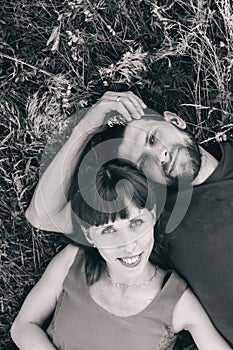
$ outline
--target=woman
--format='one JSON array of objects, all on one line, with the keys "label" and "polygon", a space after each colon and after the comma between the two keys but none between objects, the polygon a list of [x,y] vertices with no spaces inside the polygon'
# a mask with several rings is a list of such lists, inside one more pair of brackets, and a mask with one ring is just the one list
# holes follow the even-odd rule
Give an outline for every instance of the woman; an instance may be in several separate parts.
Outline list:
[{"label": "woman", "polygon": [[[120,160],[109,161],[96,170],[84,158],[78,175],[73,180],[70,191],[70,199],[73,212],[73,220],[78,220],[88,243],[91,247],[77,247],[70,244],[52,260],[41,279],[28,295],[11,329],[13,340],[21,350],[52,350],[57,349],[76,350],[143,349],[147,350],[164,349],[172,349],[178,332],[184,329],[189,330],[200,350],[226,350],[230,348],[216,330],[198,301],[182,279],[173,271],[165,271],[161,260],[159,247],[154,236],[154,226],[157,222],[157,211],[154,192],[146,177],[130,164]],[[47,330],[43,330],[43,324],[52,313],[54,317]]]}]

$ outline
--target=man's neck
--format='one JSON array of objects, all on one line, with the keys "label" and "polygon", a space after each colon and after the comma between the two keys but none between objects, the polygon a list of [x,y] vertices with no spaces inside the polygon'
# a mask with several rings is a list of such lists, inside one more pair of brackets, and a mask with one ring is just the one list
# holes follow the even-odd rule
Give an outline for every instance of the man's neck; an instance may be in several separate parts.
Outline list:
[{"label": "man's neck", "polygon": [[200,146],[201,158],[201,166],[199,172],[197,176],[192,183],[194,186],[202,184],[214,171],[217,167],[219,163],[217,159],[213,157],[210,153]]}]

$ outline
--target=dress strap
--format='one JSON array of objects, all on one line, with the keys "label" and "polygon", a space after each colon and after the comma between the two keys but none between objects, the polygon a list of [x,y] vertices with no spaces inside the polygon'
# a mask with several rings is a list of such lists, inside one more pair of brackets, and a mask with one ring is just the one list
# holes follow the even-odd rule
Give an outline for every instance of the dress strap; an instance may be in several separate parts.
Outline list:
[{"label": "dress strap", "polygon": [[82,288],[85,286],[85,273],[84,262],[85,258],[84,255],[84,251],[83,249],[79,249],[69,270],[64,280],[63,285],[63,289],[67,291],[69,290],[73,290],[75,285],[76,286]]},{"label": "dress strap", "polygon": [[169,270],[166,274],[163,281],[162,288],[160,293],[156,299],[157,305],[156,309],[159,315],[161,315],[163,319],[163,322],[168,325],[171,325],[172,321],[173,314],[174,308],[176,304],[184,292],[187,288],[187,282],[180,277],[175,271],[174,271]]}]

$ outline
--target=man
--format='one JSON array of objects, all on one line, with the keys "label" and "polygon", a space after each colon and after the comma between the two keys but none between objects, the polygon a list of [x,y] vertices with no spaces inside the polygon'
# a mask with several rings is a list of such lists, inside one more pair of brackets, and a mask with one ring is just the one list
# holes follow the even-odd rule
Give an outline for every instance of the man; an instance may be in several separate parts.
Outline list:
[{"label": "man", "polygon": [[71,238],[75,239],[67,196],[70,180],[80,155],[88,141],[112,113],[119,114],[129,123],[124,130],[124,136],[118,147],[118,156],[130,160],[143,170],[147,176],[154,181],[168,186],[168,193],[166,205],[166,214],[163,220],[163,225],[168,255],[175,268],[189,283],[205,308],[217,328],[229,342],[233,345],[233,253],[233,227],[232,223],[233,203],[233,147],[227,143],[220,146],[219,155],[214,156],[199,145],[186,131],[186,123],[174,113],[164,112],[164,118],[150,110],[145,110],[145,105],[139,98],[130,92],[118,93],[108,92],[89,110],[74,128],[68,140],[51,163],[42,177],[26,214],[29,221],[38,228],[71,234]]},{"label": "man", "polygon": [[[218,159],[197,145],[195,141],[184,131],[186,126],[175,117],[169,123],[143,119],[130,123],[125,130],[124,139],[119,148],[118,156],[128,158],[140,167],[153,181],[165,182],[171,186],[168,193],[166,208],[167,208],[163,223],[168,254],[175,268],[189,283],[219,330],[232,345],[233,343],[233,256],[232,252],[233,242],[233,147],[226,143],[220,146],[221,155]],[[190,178],[193,187],[184,187],[180,193],[179,186],[182,182],[187,184]],[[171,187],[176,183],[176,188]],[[171,222],[172,213],[174,216]]]}]

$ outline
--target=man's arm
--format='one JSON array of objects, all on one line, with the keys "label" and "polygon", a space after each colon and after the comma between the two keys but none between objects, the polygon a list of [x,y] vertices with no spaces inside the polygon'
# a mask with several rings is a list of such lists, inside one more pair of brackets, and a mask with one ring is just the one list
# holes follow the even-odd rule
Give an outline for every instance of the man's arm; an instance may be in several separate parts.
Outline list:
[{"label": "man's arm", "polygon": [[71,214],[71,207],[67,200],[67,196],[72,176],[82,152],[92,135],[104,124],[107,114],[112,111],[115,111],[123,116],[125,120],[129,122],[133,118],[140,119],[144,114],[143,110],[146,106],[141,99],[131,92],[106,92],[102,97],[84,116],[74,128],[69,138],[42,175],[26,213],[26,217],[32,225],[40,229],[44,230],[69,234],[73,233]]}]

